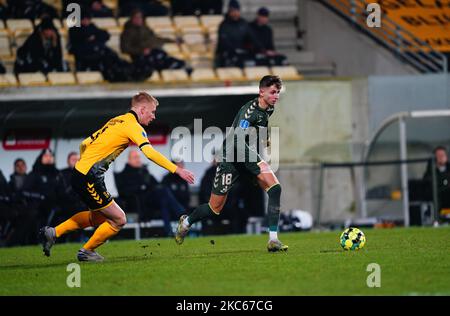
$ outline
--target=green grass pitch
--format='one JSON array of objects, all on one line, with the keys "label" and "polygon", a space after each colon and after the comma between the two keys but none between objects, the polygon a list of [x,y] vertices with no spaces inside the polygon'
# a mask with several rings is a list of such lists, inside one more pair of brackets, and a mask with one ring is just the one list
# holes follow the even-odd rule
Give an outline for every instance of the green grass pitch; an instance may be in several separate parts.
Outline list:
[{"label": "green grass pitch", "polygon": [[[171,239],[149,239],[138,241],[126,241],[112,240],[98,250],[107,259],[102,263],[80,263],[81,287],[67,287],[66,280],[71,272],[66,270],[69,263],[76,262],[75,255],[81,244],[68,243],[55,245],[50,258],[44,257],[39,246],[8,248],[0,249],[0,295],[146,295],[215,296],[230,295],[234,296],[311,295],[450,295],[450,227],[430,228],[363,229],[367,239],[366,247],[359,251],[342,251],[338,241],[341,231],[321,232],[282,233],[279,238],[290,247],[288,253],[268,253],[266,249],[267,235],[256,235],[213,236],[187,239],[180,247]],[[366,280],[373,271],[366,271],[369,263],[377,263],[380,267],[381,287],[368,287]]]}]

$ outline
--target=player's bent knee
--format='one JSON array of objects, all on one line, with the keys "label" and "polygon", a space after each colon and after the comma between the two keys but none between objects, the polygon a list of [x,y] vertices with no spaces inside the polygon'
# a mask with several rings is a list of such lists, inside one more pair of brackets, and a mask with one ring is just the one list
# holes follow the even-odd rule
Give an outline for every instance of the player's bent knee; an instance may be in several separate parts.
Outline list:
[{"label": "player's bent knee", "polygon": [[281,190],[282,192],[281,185],[278,183],[269,188],[269,191],[268,189],[267,193],[269,196],[269,198],[274,198],[279,200],[281,196]]},{"label": "player's bent knee", "polygon": [[224,204],[225,203],[211,203],[211,201],[209,205],[211,209],[211,210],[218,215],[222,211]]}]

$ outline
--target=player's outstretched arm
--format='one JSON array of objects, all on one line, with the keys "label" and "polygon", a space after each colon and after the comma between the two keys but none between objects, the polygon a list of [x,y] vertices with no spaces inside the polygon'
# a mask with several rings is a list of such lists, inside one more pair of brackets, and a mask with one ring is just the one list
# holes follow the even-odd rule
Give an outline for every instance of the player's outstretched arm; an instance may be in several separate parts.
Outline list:
[{"label": "player's outstretched arm", "polygon": [[194,182],[194,178],[193,174],[189,171],[185,169],[179,168],[163,155],[152,147],[152,146],[148,143],[141,147],[142,152],[144,153],[146,157],[167,170],[172,173],[175,173],[188,182],[188,183],[193,184]]},{"label": "player's outstretched arm", "polygon": [[193,184],[195,180],[193,173],[188,170],[181,168],[178,167],[175,172],[177,174],[183,179],[188,182],[188,183]]}]

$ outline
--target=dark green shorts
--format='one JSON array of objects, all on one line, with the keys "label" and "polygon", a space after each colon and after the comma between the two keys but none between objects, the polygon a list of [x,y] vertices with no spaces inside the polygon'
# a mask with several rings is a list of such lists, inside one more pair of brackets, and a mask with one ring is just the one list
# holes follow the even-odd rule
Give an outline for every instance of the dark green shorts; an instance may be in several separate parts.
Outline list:
[{"label": "dark green shorts", "polygon": [[223,195],[227,194],[239,177],[241,175],[247,176],[253,178],[259,175],[261,172],[259,165],[261,161],[259,162],[243,162],[237,163],[223,162],[219,163],[217,167],[212,189],[212,193],[219,195]]}]

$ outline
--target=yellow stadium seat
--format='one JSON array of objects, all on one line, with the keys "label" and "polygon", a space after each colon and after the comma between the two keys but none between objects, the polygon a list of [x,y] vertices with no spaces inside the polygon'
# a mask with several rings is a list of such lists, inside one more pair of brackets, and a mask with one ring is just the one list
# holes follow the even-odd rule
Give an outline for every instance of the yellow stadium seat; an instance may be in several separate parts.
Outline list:
[{"label": "yellow stadium seat", "polygon": [[218,79],[214,71],[214,69],[210,68],[195,68],[191,74],[191,80],[194,82],[206,82],[217,81]]},{"label": "yellow stadium seat", "polygon": [[293,66],[275,66],[273,67],[272,68],[272,73],[273,75],[277,75],[283,80],[300,80],[304,77],[300,75],[297,69]]},{"label": "yellow stadium seat", "polygon": [[245,67],[244,70],[245,77],[249,80],[255,81],[253,80],[255,80],[259,81],[263,76],[270,75],[271,73],[268,67],[264,66],[258,66],[254,67]]},{"label": "yellow stadium seat", "polygon": [[175,16],[174,19],[174,23],[176,28],[178,32],[182,34],[197,33],[202,33],[203,29],[200,25],[197,17],[195,16]]},{"label": "yellow stadium seat", "polygon": [[32,20],[24,19],[8,19],[7,21],[7,25],[8,29],[12,32],[14,32],[18,30],[29,30],[30,34],[33,30],[33,25],[31,21]]},{"label": "yellow stadium seat", "polygon": [[223,15],[203,15],[201,16],[200,17],[200,21],[202,26],[207,29],[215,29],[217,30],[220,24],[223,20],[224,19]]},{"label": "yellow stadium seat", "polygon": [[165,17],[147,17],[145,21],[146,21],[146,23],[150,28],[154,29],[159,28],[157,29],[166,28],[173,28],[173,24],[171,19],[167,16],[163,16]]},{"label": "yellow stadium seat", "polygon": [[166,69],[161,71],[161,76],[163,81],[167,83],[181,82],[185,82],[189,81],[189,77],[184,69]]},{"label": "yellow stadium seat", "polygon": [[118,26],[117,21],[114,19],[116,18],[92,18],[92,23],[93,23],[99,28],[108,30],[109,33],[110,29],[117,28]]},{"label": "yellow stadium seat", "polygon": [[184,43],[184,47],[186,47],[188,52],[194,52],[205,53],[208,51],[207,47],[205,43],[206,43],[204,35],[199,33],[195,33],[193,34],[185,34],[183,37]]},{"label": "yellow stadium seat", "polygon": [[76,76],[78,83],[83,85],[86,84],[97,84],[102,83],[104,82],[103,77],[101,73],[97,71],[89,71],[87,72],[78,72],[77,71]]},{"label": "yellow stadium seat", "polygon": [[178,44],[174,43],[165,43],[164,45],[163,43],[162,49],[168,53],[169,55],[178,54],[180,53],[180,48]]},{"label": "yellow stadium seat", "polygon": [[146,80],[146,82],[155,83],[161,83],[161,78],[160,74],[156,71],[154,71],[150,77]]},{"label": "yellow stadium seat", "polygon": [[35,72],[37,73],[22,73],[18,75],[18,78],[21,86],[43,86],[48,85],[47,80],[44,74],[40,72]]},{"label": "yellow stadium seat", "polygon": [[118,18],[118,23],[119,27],[123,28],[126,23],[131,18],[127,17],[122,17]]},{"label": "yellow stadium seat", "polygon": [[11,52],[10,45],[9,37],[5,36],[4,37],[1,31],[0,33],[0,57],[9,56],[11,56]]},{"label": "yellow stadium seat", "polygon": [[48,79],[50,84],[53,85],[72,85],[76,84],[76,79],[73,73],[67,72],[50,72],[52,73],[48,73]]},{"label": "yellow stadium seat", "polygon": [[218,78],[222,81],[241,81],[245,80],[245,78],[241,69],[237,67],[221,67],[216,69],[217,74]]},{"label": "yellow stadium seat", "polygon": [[14,87],[18,85],[17,79],[16,78],[14,74],[8,73],[6,74],[1,74],[0,77],[0,87]]}]

